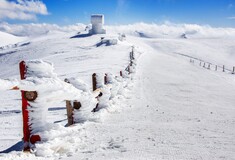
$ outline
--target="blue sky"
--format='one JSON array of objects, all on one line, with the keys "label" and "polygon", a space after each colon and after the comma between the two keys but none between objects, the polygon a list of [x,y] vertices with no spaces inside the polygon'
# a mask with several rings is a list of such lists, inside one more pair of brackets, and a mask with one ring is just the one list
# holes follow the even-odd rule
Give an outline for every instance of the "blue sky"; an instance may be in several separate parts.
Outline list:
[{"label": "blue sky", "polygon": [[[42,0],[42,3],[46,6],[47,12],[45,15],[43,12],[34,13],[36,18],[32,20],[30,18],[27,20],[17,20],[17,18],[6,18],[1,21],[6,21],[12,23],[26,23],[30,22],[45,23],[53,23],[61,25],[67,25],[77,23],[89,23],[90,15],[96,13],[105,14],[105,24],[129,24],[138,22],[155,23],[161,23],[168,21],[175,23],[177,23],[210,24],[208,25],[219,27],[235,27],[235,0]],[[26,1],[24,0],[10,0],[16,3],[20,1]]]}]

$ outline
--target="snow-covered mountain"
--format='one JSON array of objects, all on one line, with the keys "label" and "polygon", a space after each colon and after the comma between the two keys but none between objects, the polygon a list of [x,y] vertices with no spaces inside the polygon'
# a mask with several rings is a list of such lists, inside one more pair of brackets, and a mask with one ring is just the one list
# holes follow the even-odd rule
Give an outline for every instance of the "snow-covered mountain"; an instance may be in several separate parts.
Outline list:
[{"label": "snow-covered mountain", "polygon": [[[84,159],[94,159],[98,160],[111,159],[209,159],[234,159],[234,142],[235,102],[234,98],[235,92],[235,77],[231,72],[235,59],[234,49],[235,29],[206,27],[195,25],[162,25],[136,24],[125,26],[107,26],[107,35],[97,35],[87,36],[82,28],[76,32],[56,30],[47,33],[27,40],[27,42],[0,50],[0,79],[19,79],[18,63],[22,60],[29,60],[38,59],[53,63],[57,77],[61,80],[72,77],[77,78],[87,84],[89,90],[92,90],[91,77],[92,73],[111,73],[115,76],[119,76],[119,71],[125,69],[129,62],[129,54],[134,45],[137,60],[136,73],[129,78],[118,79],[120,89],[116,97],[107,102],[107,107],[100,111],[91,115],[85,122],[77,124],[71,127],[63,127],[67,124],[65,102],[55,101],[49,108],[47,114],[48,129],[42,133],[43,141],[36,144],[37,150],[31,154],[21,152],[22,124],[20,91],[3,91],[4,87],[0,86],[0,142],[0,159],[15,160],[28,159],[32,160],[47,159],[63,159],[67,160]],[[117,45],[100,45],[101,39],[114,39],[118,41]],[[125,33],[126,39],[122,41],[118,40],[120,33]],[[228,69],[222,72],[222,64]],[[214,71],[217,64],[218,70]],[[211,66],[208,70],[209,62]]]}]

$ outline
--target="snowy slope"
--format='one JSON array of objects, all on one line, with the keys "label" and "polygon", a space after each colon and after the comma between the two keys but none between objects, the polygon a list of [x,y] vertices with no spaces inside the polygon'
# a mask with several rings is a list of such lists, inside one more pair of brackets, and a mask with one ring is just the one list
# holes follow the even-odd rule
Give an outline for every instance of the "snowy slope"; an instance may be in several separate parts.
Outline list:
[{"label": "snowy slope", "polygon": [[18,37],[7,33],[3,32],[0,31],[0,47],[1,47],[11,44],[15,44],[19,42],[25,41],[26,39],[26,37]]},{"label": "snowy slope", "polygon": [[[110,72],[117,75],[121,69],[125,68],[128,63],[131,47],[134,43],[138,55],[137,72],[124,88],[123,93],[113,100],[113,109],[107,110],[107,114],[101,115],[100,121],[96,122],[92,121],[65,128],[66,118],[65,103],[58,103],[48,109],[48,122],[55,123],[50,131],[45,136],[49,139],[45,142],[37,144],[37,155],[18,152],[22,135],[21,130],[22,126],[21,122],[20,93],[11,91],[0,92],[0,118],[1,128],[0,159],[67,159],[71,160],[80,159],[177,159],[235,159],[234,149],[235,143],[234,138],[235,116],[234,101],[235,89],[235,76],[229,73],[205,69],[199,66],[199,62],[189,63],[189,58],[181,55],[187,55],[220,65],[225,65],[231,68],[234,64],[235,56],[233,52],[235,38],[232,33],[230,37],[220,36],[224,33],[219,32],[219,37],[202,36],[201,34],[195,38],[183,39],[174,35],[170,37],[158,37],[154,35],[146,38],[135,33],[136,26],[131,34],[126,28],[127,40],[118,44],[119,45],[95,47],[100,40],[100,35],[90,37],[70,38],[77,33],[53,33],[33,39],[27,45],[1,50],[0,63],[1,72],[0,78],[18,78],[18,64],[21,60],[40,59],[54,62],[55,71],[60,79],[71,77],[78,77],[91,87],[91,74],[95,72],[100,73]],[[110,36],[116,36],[119,32],[115,26],[113,31],[109,30]]]}]

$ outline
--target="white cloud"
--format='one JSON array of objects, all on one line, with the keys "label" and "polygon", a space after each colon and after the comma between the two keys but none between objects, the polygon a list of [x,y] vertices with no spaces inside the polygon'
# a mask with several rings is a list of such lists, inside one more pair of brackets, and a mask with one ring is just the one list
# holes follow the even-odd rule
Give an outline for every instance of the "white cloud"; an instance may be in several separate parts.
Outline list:
[{"label": "white cloud", "polygon": [[9,19],[28,20],[35,20],[37,14],[43,15],[47,15],[48,13],[46,5],[42,2],[38,0],[18,0],[15,2],[7,0],[0,0],[0,19]]},{"label": "white cloud", "polygon": [[79,24],[64,26],[62,27],[55,24],[48,24],[44,23],[40,24],[31,23],[27,24],[11,24],[4,22],[2,23],[0,23],[0,31],[1,31],[12,34],[18,36],[36,36],[46,34],[49,32],[57,31],[64,32],[75,32],[82,31],[85,29],[85,25],[83,24]]},{"label": "white cloud", "polygon": [[188,24],[176,24],[169,22],[168,22],[164,24],[153,24],[139,23],[127,25],[110,26],[106,26],[106,30],[110,31],[111,30],[117,33],[124,33],[128,35],[139,36],[153,38],[178,38],[183,34],[187,34],[185,35],[189,38],[212,38],[231,37],[235,38],[235,29],[233,28],[214,28],[210,26],[206,25]]},{"label": "white cloud", "polygon": [[[141,36],[151,37],[158,38],[179,38],[182,34],[186,34],[188,38],[206,38],[231,37],[235,37],[235,28],[214,28],[210,26],[205,25],[189,24],[175,24],[169,21],[162,24],[155,24],[139,23],[127,25],[121,25],[115,26],[113,25],[109,26],[105,26],[106,30],[111,33],[125,33],[126,35]],[[0,31],[8,33],[19,36],[37,36],[49,33],[57,32],[61,32],[76,33],[80,31],[84,31],[86,24],[79,24],[64,26],[59,26],[55,24],[45,24],[47,23],[37,24],[33,23],[27,24],[10,24],[5,22],[0,24]]]},{"label": "white cloud", "polygon": [[227,19],[235,20],[235,16],[233,17],[227,17]]}]

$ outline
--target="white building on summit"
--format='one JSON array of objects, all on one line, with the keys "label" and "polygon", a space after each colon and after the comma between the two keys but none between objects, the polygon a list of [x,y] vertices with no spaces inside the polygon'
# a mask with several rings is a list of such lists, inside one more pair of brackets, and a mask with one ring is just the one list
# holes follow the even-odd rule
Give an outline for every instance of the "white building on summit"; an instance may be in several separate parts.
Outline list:
[{"label": "white building on summit", "polygon": [[103,29],[104,19],[104,15],[100,15],[96,14],[97,15],[91,15],[91,20],[92,28],[93,29],[89,30],[89,34],[105,34],[106,32],[107,31]]}]

